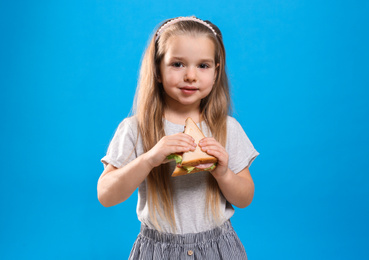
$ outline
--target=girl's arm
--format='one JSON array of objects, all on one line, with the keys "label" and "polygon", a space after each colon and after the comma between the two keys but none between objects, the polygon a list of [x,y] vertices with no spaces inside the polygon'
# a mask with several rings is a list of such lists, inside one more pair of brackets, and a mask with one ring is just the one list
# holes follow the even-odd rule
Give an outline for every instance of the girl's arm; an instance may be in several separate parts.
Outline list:
[{"label": "girl's arm", "polygon": [[152,168],[147,159],[145,159],[146,155],[147,154],[143,154],[132,161],[128,164],[121,168],[117,168],[110,164],[105,168],[99,179],[97,188],[98,194],[98,198],[100,202],[103,206],[108,207],[116,205],[124,201],[130,197],[130,196],[147,176]]},{"label": "girl's arm", "polygon": [[226,199],[232,204],[240,208],[244,208],[251,204],[254,194],[254,184],[252,179],[248,168],[246,168],[237,174],[236,174],[229,169],[225,175],[215,177],[222,192]]},{"label": "girl's arm", "polygon": [[193,138],[187,134],[181,133],[163,137],[152,149],[138,157],[123,167],[121,168],[117,168],[109,164],[104,170],[99,179],[97,187],[99,201],[103,206],[107,207],[116,205],[128,199],[130,196],[145,179],[153,168],[158,166],[163,163],[167,162],[167,156],[173,153],[188,152],[186,151],[194,150],[196,146]]},{"label": "girl's arm", "polygon": [[254,184],[248,168],[247,167],[237,174],[231,171],[228,167],[228,160],[229,156],[225,148],[213,138],[203,138],[199,144],[202,150],[215,157],[218,158],[218,164],[215,170],[211,172],[211,173],[217,181],[222,193],[227,200],[232,204],[240,208],[244,208],[248,206],[252,201],[254,193]]}]

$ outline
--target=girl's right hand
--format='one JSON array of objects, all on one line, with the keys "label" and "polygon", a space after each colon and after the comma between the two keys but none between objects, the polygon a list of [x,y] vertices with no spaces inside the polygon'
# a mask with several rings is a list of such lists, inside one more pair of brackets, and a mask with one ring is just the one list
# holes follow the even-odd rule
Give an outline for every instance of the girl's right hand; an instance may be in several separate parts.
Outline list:
[{"label": "girl's right hand", "polygon": [[147,159],[152,168],[156,167],[168,161],[166,157],[171,154],[176,153],[182,153],[190,151],[194,151],[196,147],[196,144],[193,138],[189,135],[182,133],[172,135],[168,136],[164,136],[153,148],[146,153]]}]

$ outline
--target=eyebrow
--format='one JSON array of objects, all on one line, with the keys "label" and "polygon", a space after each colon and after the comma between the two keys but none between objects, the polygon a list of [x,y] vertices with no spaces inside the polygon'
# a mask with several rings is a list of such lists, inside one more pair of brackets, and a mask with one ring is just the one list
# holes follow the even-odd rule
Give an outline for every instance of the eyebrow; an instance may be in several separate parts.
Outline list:
[{"label": "eyebrow", "polygon": [[[215,65],[215,61],[214,59],[210,59],[204,58],[206,59],[200,59],[199,62],[202,63],[214,63]],[[171,56],[171,60],[186,60],[186,58],[177,56],[173,56],[172,58]]]},{"label": "eyebrow", "polygon": [[205,62],[206,63],[215,63],[215,60],[213,59],[204,59],[200,61],[203,63]]}]

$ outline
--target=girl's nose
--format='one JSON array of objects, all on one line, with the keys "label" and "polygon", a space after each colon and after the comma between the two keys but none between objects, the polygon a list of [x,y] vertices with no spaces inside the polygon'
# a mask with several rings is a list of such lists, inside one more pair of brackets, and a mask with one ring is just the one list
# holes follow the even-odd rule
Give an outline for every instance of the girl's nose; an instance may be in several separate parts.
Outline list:
[{"label": "girl's nose", "polygon": [[196,74],[196,68],[188,68],[186,71],[186,73],[184,79],[185,81],[190,82],[195,82],[196,80],[197,75]]}]

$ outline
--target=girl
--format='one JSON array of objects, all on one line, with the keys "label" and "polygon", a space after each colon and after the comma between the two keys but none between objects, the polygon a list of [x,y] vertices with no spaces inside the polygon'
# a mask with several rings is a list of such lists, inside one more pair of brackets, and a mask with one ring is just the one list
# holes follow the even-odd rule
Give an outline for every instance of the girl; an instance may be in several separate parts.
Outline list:
[{"label": "girl", "polygon": [[[234,213],[232,205],[243,208],[251,203],[254,192],[254,185],[249,170],[249,166],[258,154],[238,122],[229,116],[230,100],[228,81],[225,69],[225,51],[220,30],[211,22],[201,20],[195,17],[181,17],[165,21],[154,34],[143,58],[134,107],[134,116],[127,118],[121,122],[111,142],[106,155],[102,158],[105,168],[98,182],[98,197],[101,204],[108,207],[124,202],[138,187],[137,215],[141,223],[141,230],[132,249],[130,259],[247,259],[246,253],[229,220]],[[202,150],[218,159],[218,165],[214,171],[197,173],[173,178],[171,174],[176,162],[168,162],[166,158],[170,154],[191,151],[197,146],[191,136],[182,133],[186,117],[191,117],[199,126],[207,137],[198,144]]]}]

